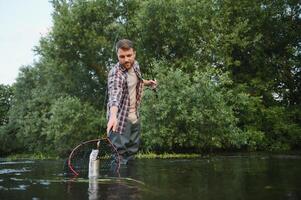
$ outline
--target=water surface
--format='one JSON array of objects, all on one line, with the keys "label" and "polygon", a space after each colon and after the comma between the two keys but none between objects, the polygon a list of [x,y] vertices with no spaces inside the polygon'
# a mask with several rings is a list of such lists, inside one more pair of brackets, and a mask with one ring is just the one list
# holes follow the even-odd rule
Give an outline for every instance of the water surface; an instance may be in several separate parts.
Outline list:
[{"label": "water surface", "polygon": [[236,154],[230,155],[208,156],[195,159],[144,159],[136,160],[128,166],[121,169],[119,176],[109,177],[103,177],[96,179],[88,179],[86,174],[76,178],[65,174],[64,171],[64,160],[51,160],[37,161],[25,160],[10,161],[0,160],[0,199],[31,199],[35,200],[42,199],[51,199],[60,200],[71,199],[75,200],[84,199],[182,199],[192,200],[199,199],[205,200],[218,199],[229,199],[233,200],[246,199],[261,199],[270,200],[285,199],[294,200],[301,199],[301,157],[299,154],[283,155],[250,154],[246,155]]}]

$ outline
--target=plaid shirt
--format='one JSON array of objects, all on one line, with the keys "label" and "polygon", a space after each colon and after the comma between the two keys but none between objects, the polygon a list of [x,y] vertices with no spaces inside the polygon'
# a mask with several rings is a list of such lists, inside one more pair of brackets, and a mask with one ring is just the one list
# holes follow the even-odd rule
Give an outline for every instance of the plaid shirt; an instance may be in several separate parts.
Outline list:
[{"label": "plaid shirt", "polygon": [[[110,107],[114,106],[118,107],[117,118],[118,123],[116,132],[123,133],[125,129],[126,124],[126,120],[128,116],[130,104],[130,100],[127,81],[128,73],[127,69],[118,63],[110,70],[108,77],[108,95],[109,95],[107,111],[108,111],[108,118],[110,114]],[[134,70],[138,78],[138,82],[136,88],[136,111],[137,117],[139,117],[138,110],[141,101],[143,86],[143,81],[140,70],[139,65],[137,61],[135,61],[133,67]]]}]

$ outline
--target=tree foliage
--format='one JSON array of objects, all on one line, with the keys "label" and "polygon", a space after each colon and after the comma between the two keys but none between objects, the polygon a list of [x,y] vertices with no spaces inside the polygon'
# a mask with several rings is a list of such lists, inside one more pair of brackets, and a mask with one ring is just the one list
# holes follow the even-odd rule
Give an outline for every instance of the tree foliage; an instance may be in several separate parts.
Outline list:
[{"label": "tree foliage", "polygon": [[[242,131],[238,126],[239,119],[236,117],[237,105],[247,104],[254,99],[246,94],[229,88],[233,84],[228,75],[217,69],[211,68],[206,68],[202,71],[196,71],[193,73],[185,73],[181,68],[175,69],[166,62],[160,62],[155,64],[155,71],[160,85],[157,99],[151,92],[147,91],[144,98],[143,113],[144,121],[149,123],[143,125],[143,136],[147,148],[154,150],[202,150],[251,147],[255,149],[263,139],[263,133],[250,130]],[[184,69],[188,67],[186,62],[181,64]]]},{"label": "tree foliage", "polygon": [[8,113],[10,109],[11,105],[11,103],[13,96],[13,92],[11,87],[7,85],[2,85],[1,83],[0,88],[0,126],[4,125],[8,123]]},{"label": "tree foliage", "polygon": [[105,129],[106,91],[107,72],[116,60],[114,44],[118,39],[129,38],[135,42],[138,60],[145,78],[157,78],[159,82],[158,98],[151,92],[146,90],[142,106],[143,140],[145,150],[188,150],[200,151],[206,149],[251,149],[284,150],[300,147],[301,129],[300,119],[301,35],[301,6],[298,0],[263,1],[233,0],[196,0],[192,1],[178,0],[174,1],[148,0],[97,0],[93,1],[81,0],[51,0],[54,10],[52,14],[53,25],[49,33],[40,39],[40,43],[34,50],[41,58],[30,66],[23,66],[12,89],[1,85],[1,144],[13,144],[2,148],[0,152],[10,152],[22,149],[26,151],[47,151],[53,148],[62,153],[80,140],[96,137]]},{"label": "tree foliage", "polygon": [[46,124],[45,128],[42,133],[46,135],[46,141],[49,143],[48,148],[52,149],[53,148],[57,150],[61,155],[65,155],[71,147],[77,145],[81,141],[98,138],[103,136],[104,132],[99,132],[104,129],[105,120],[99,111],[95,111],[93,107],[87,103],[82,103],[78,98],[72,97],[66,97],[58,98],[52,105],[49,113],[50,117],[46,120]]}]

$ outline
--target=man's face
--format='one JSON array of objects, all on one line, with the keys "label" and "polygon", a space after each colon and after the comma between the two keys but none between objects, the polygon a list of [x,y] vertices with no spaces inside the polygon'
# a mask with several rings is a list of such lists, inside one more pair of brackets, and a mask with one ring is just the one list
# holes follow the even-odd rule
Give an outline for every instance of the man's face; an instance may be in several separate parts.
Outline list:
[{"label": "man's face", "polygon": [[128,49],[120,49],[122,48],[118,49],[117,54],[120,65],[121,63],[126,69],[130,69],[133,65],[135,60],[135,56],[136,56],[135,52],[132,48]]}]

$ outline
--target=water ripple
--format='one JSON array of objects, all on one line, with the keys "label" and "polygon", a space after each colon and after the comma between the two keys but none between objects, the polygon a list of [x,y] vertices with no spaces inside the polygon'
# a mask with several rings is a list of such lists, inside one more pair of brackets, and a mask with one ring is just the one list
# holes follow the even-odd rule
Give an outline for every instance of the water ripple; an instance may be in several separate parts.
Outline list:
[{"label": "water ripple", "polygon": [[33,161],[12,161],[8,162],[0,162],[0,165],[7,165],[22,164],[31,164],[35,162]]},{"label": "water ripple", "polygon": [[19,173],[29,172],[32,171],[25,168],[21,168],[23,169],[1,169],[0,171],[0,175],[3,174]]},{"label": "water ripple", "polygon": [[8,189],[10,190],[20,190],[24,191],[30,186],[28,185],[18,185],[18,187],[14,187]]}]

